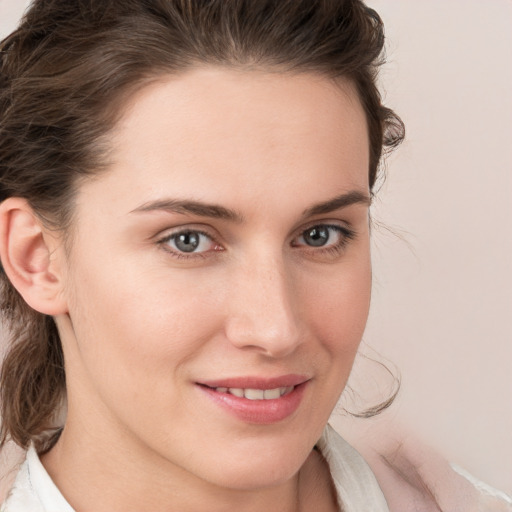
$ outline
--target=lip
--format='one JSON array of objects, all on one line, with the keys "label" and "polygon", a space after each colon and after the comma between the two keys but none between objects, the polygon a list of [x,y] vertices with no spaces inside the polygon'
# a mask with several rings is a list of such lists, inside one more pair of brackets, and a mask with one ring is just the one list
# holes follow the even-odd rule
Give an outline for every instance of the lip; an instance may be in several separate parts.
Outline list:
[{"label": "lip", "polygon": [[309,380],[309,378],[303,375],[291,374],[267,378],[253,376],[237,377],[214,380],[199,381],[198,384],[214,388],[226,387],[227,388],[244,388],[261,389],[266,390],[281,387],[297,386]]},{"label": "lip", "polygon": [[[310,379],[300,375],[285,375],[271,378],[251,377],[239,377],[199,382],[195,385],[205,396],[222,409],[243,422],[262,425],[273,424],[284,420],[292,415],[299,407]],[[264,390],[295,386],[292,391],[276,399],[258,400],[252,400],[242,397],[238,397],[226,392],[218,392],[214,388],[247,388]]]}]

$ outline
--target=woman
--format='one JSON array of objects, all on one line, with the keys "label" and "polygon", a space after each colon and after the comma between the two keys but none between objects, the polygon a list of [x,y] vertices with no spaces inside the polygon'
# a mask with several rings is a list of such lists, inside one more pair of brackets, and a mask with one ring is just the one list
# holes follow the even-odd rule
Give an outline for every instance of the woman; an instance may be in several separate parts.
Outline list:
[{"label": "woman", "polygon": [[382,25],[376,13],[359,2],[293,0],[282,2],[160,0],[152,1],[91,0],[82,2],[36,1],[18,29],[2,45],[0,156],[1,182],[0,211],[3,313],[12,331],[12,342],[2,368],[2,442],[11,438],[29,452],[3,510],[110,510],[316,510],[387,510],[385,498],[365,461],[325,424],[348,378],[367,318],[371,283],[368,212],[382,151],[399,143],[404,133],[400,120],[381,103],[375,83],[383,41]]}]

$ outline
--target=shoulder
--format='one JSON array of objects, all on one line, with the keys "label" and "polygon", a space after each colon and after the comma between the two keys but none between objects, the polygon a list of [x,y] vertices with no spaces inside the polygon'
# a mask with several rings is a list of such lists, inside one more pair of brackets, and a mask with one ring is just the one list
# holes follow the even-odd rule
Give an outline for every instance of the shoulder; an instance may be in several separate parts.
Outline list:
[{"label": "shoulder", "polygon": [[391,512],[435,510],[446,510],[452,512],[512,512],[512,497],[481,482],[465,471],[455,465],[451,464],[434,449],[421,441],[414,435],[394,424],[394,429],[375,427],[365,429],[364,434],[355,443],[371,467],[385,496]]},{"label": "shoulder", "polygon": [[74,512],[55,485],[41,463],[33,446],[27,451],[26,458],[18,472],[13,485],[6,499],[0,508],[0,512],[45,512],[49,511],[54,512]]},{"label": "shoulder", "polygon": [[322,436],[317,445],[329,466],[331,477],[337,493],[339,501],[347,512],[355,512],[372,510],[372,512],[388,512],[388,507],[383,494],[373,472],[362,456],[331,427],[328,424]]},{"label": "shoulder", "polygon": [[40,512],[44,511],[41,504],[37,498],[31,483],[29,469],[27,460],[25,460],[19,470],[13,485],[6,499],[0,508],[0,512],[18,512],[27,511]]}]

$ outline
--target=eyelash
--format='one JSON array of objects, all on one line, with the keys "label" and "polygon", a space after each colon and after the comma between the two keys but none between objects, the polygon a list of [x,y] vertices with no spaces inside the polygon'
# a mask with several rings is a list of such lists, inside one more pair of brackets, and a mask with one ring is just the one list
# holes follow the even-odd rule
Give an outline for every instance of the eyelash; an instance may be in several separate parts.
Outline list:
[{"label": "eyelash", "polygon": [[303,237],[305,233],[310,232],[315,229],[320,228],[325,228],[336,231],[340,238],[339,242],[326,246],[320,246],[316,247],[309,245],[294,245],[294,247],[304,247],[311,252],[325,254],[335,256],[339,254],[347,247],[350,242],[356,238],[356,232],[348,227],[342,226],[335,224],[315,224],[303,230],[297,238]]},{"label": "eyelash", "polygon": [[[222,252],[223,250],[218,242],[207,232],[200,229],[181,229],[162,238],[157,241],[158,245],[162,246],[171,256],[178,259],[187,260],[210,257],[212,252]],[[295,237],[295,239],[303,237],[309,230],[310,232],[316,228],[326,228],[336,231],[340,236],[340,240],[333,245],[316,247],[304,244],[292,244],[292,247],[304,247],[311,252],[335,256],[341,253],[351,241],[356,238],[356,232],[347,227],[334,224],[315,224],[301,231],[299,235]],[[170,248],[168,247],[169,242],[184,234],[195,234],[207,237],[212,243],[217,245],[220,249],[209,250],[201,252],[185,252]]]},{"label": "eyelash", "polygon": [[157,243],[163,247],[166,252],[167,252],[177,259],[183,259],[187,260],[199,258],[204,258],[208,257],[208,254],[212,252],[222,252],[222,248],[216,251],[192,252],[188,253],[167,247],[169,242],[176,239],[180,235],[193,233],[204,236],[211,240],[212,243],[217,244],[220,248],[220,244],[207,232],[200,229],[182,229],[170,234],[157,241]]}]

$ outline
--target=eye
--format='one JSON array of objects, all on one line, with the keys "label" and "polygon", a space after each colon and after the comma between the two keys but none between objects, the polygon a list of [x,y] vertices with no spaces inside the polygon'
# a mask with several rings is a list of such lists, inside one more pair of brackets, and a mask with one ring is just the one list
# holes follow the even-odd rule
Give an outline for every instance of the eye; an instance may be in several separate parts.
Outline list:
[{"label": "eye", "polygon": [[166,250],[184,256],[188,254],[199,254],[211,251],[221,250],[220,246],[206,233],[196,230],[183,230],[167,236],[159,242],[161,244],[165,246]]},{"label": "eye", "polygon": [[355,237],[355,233],[351,230],[345,227],[338,225],[315,225],[303,231],[293,244],[295,246],[307,246],[313,248],[340,249],[344,247],[349,241]]},{"label": "eye", "polygon": [[327,244],[332,235],[330,231],[333,230],[326,226],[316,226],[303,232],[302,236],[300,238],[308,245],[316,247],[323,246]]}]

